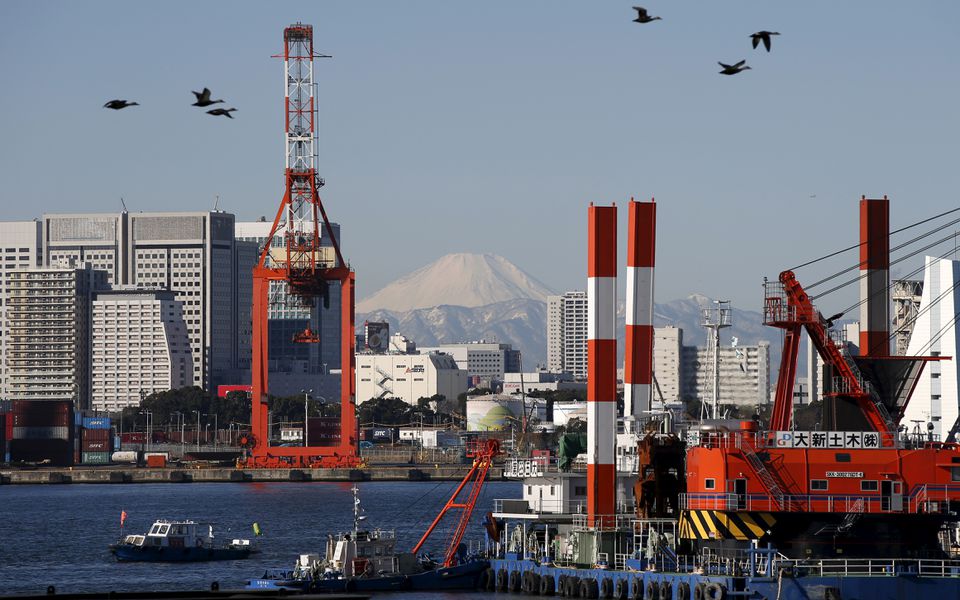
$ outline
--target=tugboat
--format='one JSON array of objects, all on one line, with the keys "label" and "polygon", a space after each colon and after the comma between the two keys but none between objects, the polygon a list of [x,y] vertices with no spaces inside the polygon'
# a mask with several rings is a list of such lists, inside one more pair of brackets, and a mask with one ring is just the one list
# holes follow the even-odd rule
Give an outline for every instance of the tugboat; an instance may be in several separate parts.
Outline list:
[{"label": "tugboat", "polygon": [[198,523],[190,520],[180,521],[156,520],[147,534],[139,535],[127,535],[119,542],[110,546],[111,551],[119,562],[197,562],[246,559],[255,550],[248,539],[234,539],[229,543],[217,546],[214,538],[212,525]]},{"label": "tugboat", "polygon": [[[293,569],[269,569],[262,577],[248,581],[246,588],[254,590],[275,589],[303,592],[365,592],[474,590],[481,576],[490,564],[484,557],[468,555],[461,541],[484,480],[495,456],[499,454],[499,444],[494,440],[488,440],[467,453],[475,458],[472,468],[425,534],[411,552],[397,552],[395,531],[361,529],[361,523],[365,520],[357,486],[352,487],[354,499],[354,527],[352,532],[328,536],[324,554],[301,554]],[[462,509],[458,525],[441,562],[424,555],[417,554],[446,512],[451,508]],[[458,496],[468,483],[472,483],[467,500],[456,501]]]}]

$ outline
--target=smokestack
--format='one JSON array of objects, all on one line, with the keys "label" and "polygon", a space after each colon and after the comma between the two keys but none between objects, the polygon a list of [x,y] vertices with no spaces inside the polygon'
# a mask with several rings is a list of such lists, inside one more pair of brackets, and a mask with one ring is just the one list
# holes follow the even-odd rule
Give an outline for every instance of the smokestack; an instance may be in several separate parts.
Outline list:
[{"label": "smokestack", "polygon": [[614,461],[616,437],[616,362],[617,352],[615,330],[616,296],[617,206],[601,207],[591,205],[588,209],[588,373],[587,398],[588,424],[587,519],[590,527],[611,526],[615,523],[616,478]]},{"label": "smokestack", "polygon": [[636,423],[651,407],[652,389],[654,278],[656,221],[656,202],[636,202],[631,199],[629,206],[629,222],[628,233],[626,331],[624,377],[624,409],[625,423],[628,432],[639,432]]},{"label": "smokestack", "polygon": [[860,355],[878,357],[889,356],[889,324],[890,320],[889,273],[889,201],[885,195],[882,199],[867,199],[863,196],[860,202],[860,296],[861,300],[860,315]]}]

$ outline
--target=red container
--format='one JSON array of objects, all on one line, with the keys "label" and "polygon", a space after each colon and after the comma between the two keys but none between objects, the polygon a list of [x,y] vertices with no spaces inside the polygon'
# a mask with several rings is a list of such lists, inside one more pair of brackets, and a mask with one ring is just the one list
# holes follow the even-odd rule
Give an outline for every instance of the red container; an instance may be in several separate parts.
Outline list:
[{"label": "red container", "polygon": [[111,452],[111,445],[110,441],[84,440],[82,443],[81,448],[82,452]]},{"label": "red container", "polygon": [[166,457],[163,455],[150,455],[146,457],[147,467],[152,468],[166,468]]},{"label": "red container", "polygon": [[14,401],[12,408],[14,426],[19,427],[73,427],[73,403],[69,401]]},{"label": "red container", "polygon": [[88,440],[101,442],[108,441],[112,438],[110,429],[83,429],[81,434],[82,440],[86,441]]}]

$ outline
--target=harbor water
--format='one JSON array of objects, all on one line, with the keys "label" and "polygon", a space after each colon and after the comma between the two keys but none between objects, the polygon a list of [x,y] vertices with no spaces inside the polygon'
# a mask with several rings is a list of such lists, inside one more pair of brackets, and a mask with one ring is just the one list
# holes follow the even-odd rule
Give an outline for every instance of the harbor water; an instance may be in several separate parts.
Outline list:
[{"label": "harbor water", "polygon": [[[0,487],[0,514],[4,515],[0,542],[0,594],[43,593],[50,584],[61,592],[209,589],[211,582],[218,581],[221,589],[240,588],[248,578],[259,576],[269,567],[292,567],[299,553],[322,553],[327,534],[353,529],[351,483],[276,483],[64,485],[24,485]],[[186,519],[214,523],[214,533],[220,542],[236,538],[253,538],[252,523],[258,522],[264,535],[255,541],[262,551],[247,560],[203,563],[117,563],[107,548],[120,537],[120,511],[127,511],[125,534],[145,533],[156,519]],[[368,528],[396,529],[399,548],[412,548],[454,490],[458,482],[367,482],[358,484]],[[497,498],[520,497],[519,482],[492,482],[485,485],[464,542],[480,543],[485,535],[480,521]],[[455,511],[444,519],[446,527],[435,531],[428,546],[434,557],[441,556],[459,512]],[[394,598],[441,597],[464,594],[408,594],[394,594]]]}]

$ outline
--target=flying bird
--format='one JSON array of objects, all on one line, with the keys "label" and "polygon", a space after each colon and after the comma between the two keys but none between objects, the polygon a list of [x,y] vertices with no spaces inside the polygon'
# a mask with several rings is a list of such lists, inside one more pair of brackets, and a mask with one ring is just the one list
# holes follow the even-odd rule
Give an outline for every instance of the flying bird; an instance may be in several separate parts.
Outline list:
[{"label": "flying bird", "polygon": [[219,108],[206,111],[208,114],[216,116],[225,116],[232,119],[233,118],[230,113],[237,110],[236,108],[232,108],[226,109]]},{"label": "flying bird", "polygon": [[122,99],[115,99],[110,101],[109,101],[103,105],[106,109],[107,108],[118,110],[131,106],[140,105],[136,102],[128,102]]},{"label": "flying bird", "polygon": [[196,102],[192,104],[192,106],[205,107],[213,104],[225,102],[221,99],[211,100],[211,90],[205,87],[202,92],[191,91],[196,97]]},{"label": "flying bird", "polygon": [[751,34],[753,48],[756,49],[761,41],[762,41],[768,53],[771,48],[771,36],[780,35],[780,32],[772,32],[764,30]]},{"label": "flying bird", "polygon": [[633,9],[637,11],[637,18],[633,20],[633,22],[645,24],[657,20],[662,20],[662,18],[658,16],[656,17],[651,17],[646,9],[638,6],[634,6]]},{"label": "flying bird", "polygon": [[745,60],[742,60],[737,63],[733,65],[730,65],[719,62],[718,63],[723,69],[718,73],[726,75],[734,75],[742,71],[747,70],[752,68],[745,65]]}]

